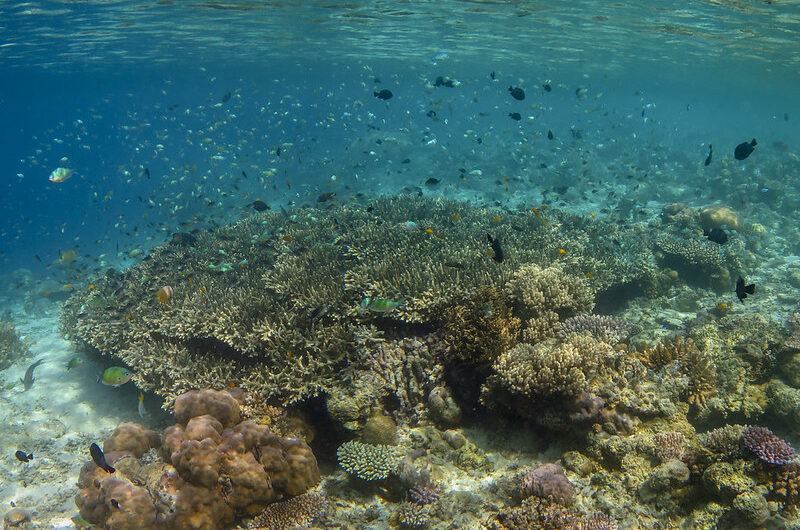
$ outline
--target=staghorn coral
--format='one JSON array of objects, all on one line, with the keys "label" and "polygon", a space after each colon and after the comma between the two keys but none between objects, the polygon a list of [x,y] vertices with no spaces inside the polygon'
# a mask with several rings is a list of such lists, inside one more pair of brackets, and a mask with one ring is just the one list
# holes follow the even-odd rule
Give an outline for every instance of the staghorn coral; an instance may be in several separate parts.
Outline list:
[{"label": "staghorn coral", "polygon": [[499,357],[493,366],[496,375],[491,378],[492,382],[517,394],[543,397],[556,395],[577,396],[588,389],[590,381],[596,376],[600,364],[606,355],[613,353],[609,345],[593,339],[588,333],[581,335],[570,335],[565,342],[559,343],[552,339],[534,345],[522,343],[509,350]]},{"label": "staghorn coral", "polygon": [[688,374],[689,381],[688,390],[688,402],[698,407],[705,407],[707,399],[716,393],[716,387],[717,375],[716,368],[712,360],[708,356],[704,355],[697,350],[690,351],[684,366],[684,372]]},{"label": "staghorn coral", "polygon": [[369,481],[384,479],[397,469],[399,461],[394,448],[386,445],[371,445],[352,440],[340,446],[337,451],[337,459],[339,464],[347,473],[360,479]]},{"label": "staghorn coral", "polygon": [[641,362],[650,368],[659,369],[674,362],[685,363],[690,353],[696,351],[696,345],[691,339],[687,339],[680,335],[677,335],[673,338],[666,337],[653,348],[649,348],[645,344],[638,357]]},{"label": "staghorn coral", "polygon": [[675,459],[680,460],[683,458],[685,451],[685,438],[682,433],[673,431],[674,432],[658,433],[653,436],[653,441],[655,448],[655,453],[662,463]]},{"label": "staghorn coral", "polygon": [[[280,438],[271,433],[268,427],[247,420],[225,429],[222,422],[239,416],[227,407],[217,407],[218,417],[207,414],[196,416],[168,428],[157,452],[162,458],[147,453],[139,459],[133,453],[158,440],[154,433],[134,424],[123,424],[103,446],[116,449],[106,452],[106,459],[117,468],[116,474],[108,474],[93,462],[86,463],[80,473],[76,503],[82,516],[93,524],[109,528],[133,529],[222,528],[237,518],[259,512],[269,503],[302,494],[319,481],[319,470],[311,450],[305,443],[294,438]],[[208,393],[195,392],[187,397],[179,397],[183,411],[209,409]],[[188,398],[199,402],[192,406],[185,403]]]},{"label": "staghorn coral", "polygon": [[[446,308],[470,297],[481,285],[502,289],[519,266],[536,261],[546,267],[559,259],[562,273],[553,272],[560,287],[567,288],[590,270],[593,274],[591,286],[575,287],[575,300],[558,310],[562,318],[591,307],[590,290],[640,281],[648,271],[639,265],[651,258],[645,234],[596,220],[576,220],[569,213],[549,210],[547,227],[531,212],[506,212],[502,223],[491,222],[496,213],[462,202],[408,196],[380,198],[365,205],[340,205],[329,210],[299,209],[288,216],[275,212],[264,212],[215,231],[199,231],[154,248],[146,259],[122,273],[112,270],[93,281],[94,290],[77,292],[63,306],[61,325],[75,345],[133,368],[138,387],[164,396],[167,409],[179,393],[196,388],[224,388],[229,382],[289,403],[343,386],[338,375],[354,353],[353,336],[371,325],[386,327],[394,322],[437,325]],[[359,313],[359,303],[366,297],[404,299],[406,303],[388,313]],[[487,230],[502,242],[507,258],[500,264],[485,256]],[[173,295],[165,304],[155,301],[155,291],[166,284],[173,288]],[[572,242],[566,259],[556,253],[565,240]],[[621,255],[608,241],[623,241],[629,251]],[[460,213],[458,223],[452,219],[454,210]],[[420,228],[408,228],[410,219]]]},{"label": "staghorn coral", "polygon": [[744,446],[755,454],[759,459],[768,464],[781,466],[793,463],[796,459],[797,455],[794,449],[789,443],[775,435],[767,427],[755,426],[748,426],[742,432],[742,439]]},{"label": "staghorn coral", "polygon": [[305,493],[287,500],[271,504],[261,513],[248,522],[247,528],[251,530],[289,530],[309,527],[314,521],[318,517],[326,511],[329,502],[323,493],[314,491]]},{"label": "staghorn coral", "polygon": [[563,341],[572,333],[581,334],[588,331],[595,339],[613,345],[623,341],[631,334],[631,326],[621,320],[609,315],[602,315],[590,314],[588,315],[578,315],[568,318],[561,323],[556,334],[556,338]]},{"label": "staghorn coral", "polygon": [[450,356],[471,363],[491,363],[504,351],[515,344],[520,328],[520,319],[512,315],[511,310],[505,299],[504,293],[498,289],[490,286],[482,286],[464,303],[445,308],[443,315],[444,340],[447,344]]},{"label": "staghorn coral", "polygon": [[30,343],[21,339],[15,328],[14,323],[4,322],[0,321],[0,371],[11,365],[16,359],[29,355],[29,351]]}]

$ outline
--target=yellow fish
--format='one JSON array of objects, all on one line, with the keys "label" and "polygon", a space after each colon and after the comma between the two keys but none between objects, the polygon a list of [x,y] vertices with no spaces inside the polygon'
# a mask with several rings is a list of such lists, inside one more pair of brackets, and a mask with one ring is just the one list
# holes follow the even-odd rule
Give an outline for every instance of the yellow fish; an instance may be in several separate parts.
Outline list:
[{"label": "yellow fish", "polygon": [[155,296],[156,300],[161,303],[165,303],[172,297],[173,293],[173,288],[167,285],[160,288],[157,292]]},{"label": "yellow fish", "polygon": [[60,254],[58,261],[59,264],[64,265],[74,262],[77,258],[77,253],[73,250],[68,250]]},{"label": "yellow fish", "polygon": [[58,167],[50,174],[49,179],[51,182],[58,183],[63,182],[70,178],[74,173],[74,171],[66,168]]}]

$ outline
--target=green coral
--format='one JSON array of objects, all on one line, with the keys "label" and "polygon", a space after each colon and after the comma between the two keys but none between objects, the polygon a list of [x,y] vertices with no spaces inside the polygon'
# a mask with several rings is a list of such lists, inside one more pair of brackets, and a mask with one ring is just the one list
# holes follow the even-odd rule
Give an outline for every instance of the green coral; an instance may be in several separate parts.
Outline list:
[{"label": "green coral", "polygon": [[398,458],[394,448],[387,445],[371,445],[352,440],[341,445],[337,451],[337,459],[339,464],[347,473],[360,479],[369,481],[384,479],[394,472],[398,464]]}]

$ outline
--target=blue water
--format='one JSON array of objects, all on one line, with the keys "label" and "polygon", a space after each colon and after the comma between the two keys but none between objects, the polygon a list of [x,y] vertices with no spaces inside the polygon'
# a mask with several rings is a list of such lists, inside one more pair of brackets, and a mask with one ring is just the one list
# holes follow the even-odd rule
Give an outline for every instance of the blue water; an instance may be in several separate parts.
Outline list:
[{"label": "blue water", "polygon": [[[3,188],[0,265],[5,272],[22,267],[38,271],[58,258],[60,251],[77,250],[88,269],[111,263],[137,248],[146,249],[181,227],[204,227],[238,218],[256,196],[275,207],[312,202],[320,192],[333,191],[340,195],[390,193],[421,185],[429,176],[444,180],[438,193],[503,203],[541,201],[541,189],[561,185],[585,186],[586,180],[625,185],[631,170],[645,184],[659,184],[637,201],[659,200],[663,182],[678,187],[667,199],[727,200],[728,189],[716,190],[695,173],[713,142],[718,162],[738,143],[757,136],[764,159],[776,141],[793,148],[798,140],[797,6],[763,4],[718,6],[710,3],[653,3],[648,7],[586,2],[500,4],[472,2],[332,5],[321,2],[299,7],[246,2],[159,4],[109,3],[5,2],[0,8],[4,26],[0,44]],[[59,165],[73,169],[76,175],[60,185],[47,182],[48,174]],[[462,83],[454,88],[424,86],[441,74]],[[457,168],[482,170],[483,178],[459,182]],[[525,87],[528,98],[518,103],[507,94],[508,85]],[[395,94],[387,103],[371,95],[385,87]],[[578,159],[593,165],[579,178]],[[537,171],[541,163],[566,171]],[[521,112],[521,122],[510,120],[508,112]],[[567,198],[573,207],[581,208],[575,195]],[[504,176],[510,187],[493,184]],[[432,60],[443,51],[448,59]],[[553,92],[541,89],[548,80]]]}]

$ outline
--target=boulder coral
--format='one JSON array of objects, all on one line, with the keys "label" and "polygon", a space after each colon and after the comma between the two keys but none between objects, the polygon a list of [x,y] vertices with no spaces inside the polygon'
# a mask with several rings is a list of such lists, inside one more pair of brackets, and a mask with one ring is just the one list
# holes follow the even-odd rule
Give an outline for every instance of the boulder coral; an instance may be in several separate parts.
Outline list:
[{"label": "boulder coral", "polygon": [[[131,423],[121,424],[104,444],[107,459],[117,468],[116,474],[108,474],[90,461],[81,470],[76,501],[82,517],[94,525],[116,529],[214,529],[227,527],[238,517],[249,517],[264,510],[268,505],[301,495],[319,482],[320,476],[315,457],[306,443],[291,437],[281,438],[274,435],[269,428],[249,420],[242,421],[237,400],[227,392],[202,390],[180,395],[176,401],[179,423],[166,429],[163,439],[153,432]],[[158,450],[145,452],[147,447]]]}]

